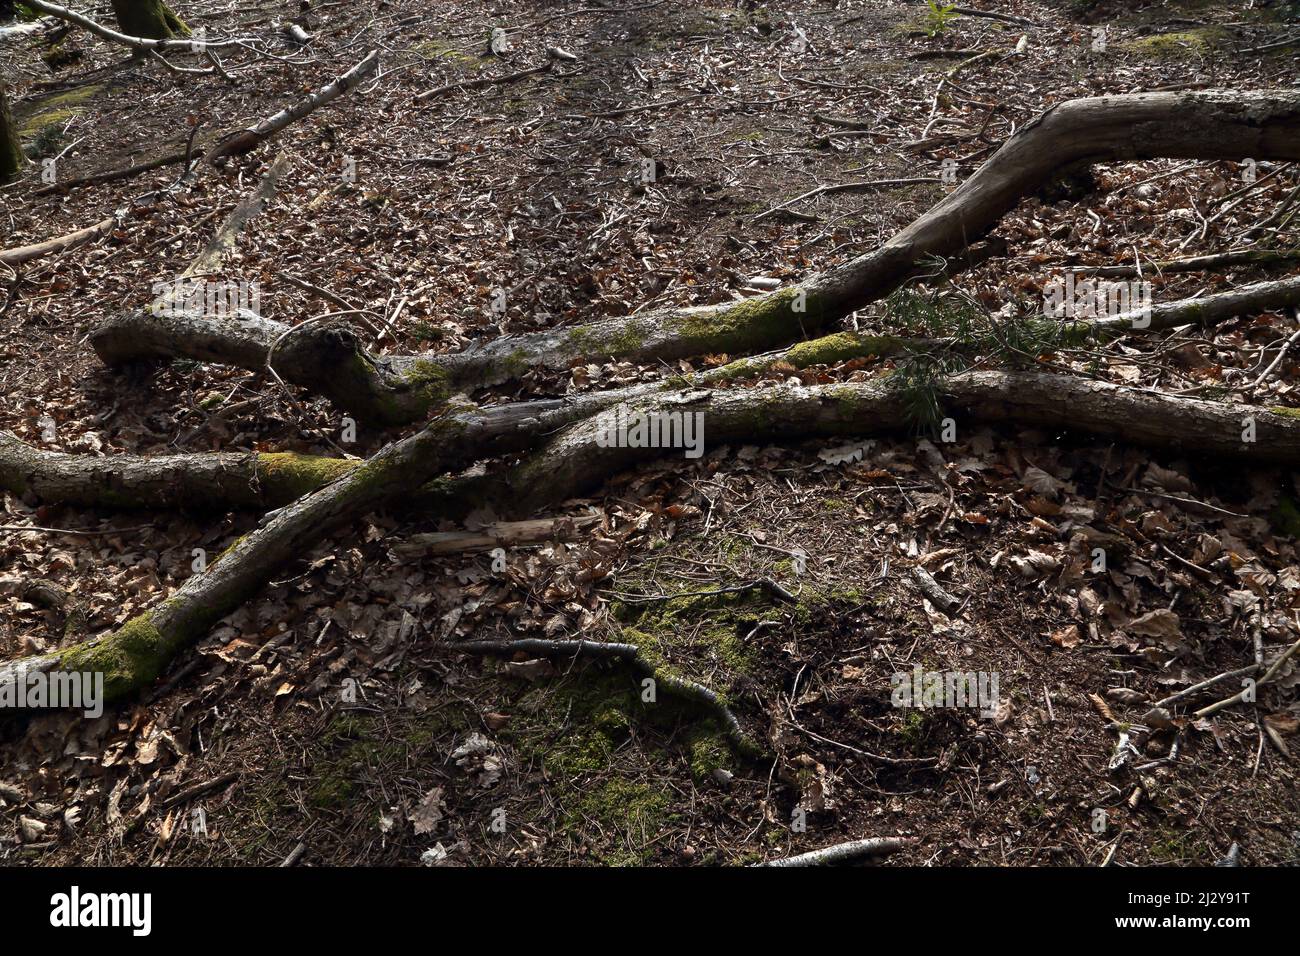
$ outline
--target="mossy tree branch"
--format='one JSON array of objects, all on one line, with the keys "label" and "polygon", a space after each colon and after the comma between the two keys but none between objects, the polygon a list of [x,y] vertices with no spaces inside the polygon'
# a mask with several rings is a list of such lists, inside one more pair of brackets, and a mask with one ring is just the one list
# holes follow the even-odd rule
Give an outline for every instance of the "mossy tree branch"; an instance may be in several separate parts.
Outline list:
[{"label": "mossy tree branch", "polygon": [[[614,358],[636,361],[677,359],[704,354],[750,355],[817,334],[845,315],[887,295],[917,274],[926,261],[955,256],[994,226],[1004,214],[1060,170],[1077,164],[1165,157],[1212,159],[1300,159],[1300,91],[1154,93],[1073,100],[1050,109],[1017,132],[959,188],[878,249],[778,292],[735,303],[606,319],[572,328],[506,337],[463,353],[381,358],[368,354],[347,330],[312,330],[290,337],[276,367],[287,379],[330,398],[348,410],[388,425],[416,421],[456,390],[512,380],[533,368],[565,369],[577,363]],[[231,324],[200,320],[170,330],[142,315],[123,316],[95,331],[95,348],[108,365],[143,358],[190,358],[257,369],[263,366],[269,347],[290,328],[273,322],[232,329]]]},{"label": "mossy tree branch", "polygon": [[[19,679],[31,669],[102,670],[109,698],[119,698],[154,681],[174,654],[203,636],[215,622],[257,593],[276,572],[309,552],[337,528],[373,510],[411,495],[432,478],[478,459],[533,447],[576,411],[559,402],[538,414],[522,413],[523,406],[451,411],[415,434],[392,445],[271,517],[168,599],[111,634],[53,655],[17,661],[0,670],[0,682]],[[976,372],[957,376],[943,385],[945,396],[964,420],[1045,425],[1162,447],[1293,465],[1300,464],[1300,417],[1241,405],[1180,398],[1069,377],[1037,373]],[[842,385],[722,391],[699,390],[648,397],[632,404],[633,412],[703,414],[711,442],[867,434],[898,429],[903,421],[904,399],[886,380]],[[638,462],[664,454],[663,449],[609,447],[598,438],[612,425],[616,409],[606,409],[564,429],[511,473],[505,489],[514,508],[526,511],[569,497]]]}]

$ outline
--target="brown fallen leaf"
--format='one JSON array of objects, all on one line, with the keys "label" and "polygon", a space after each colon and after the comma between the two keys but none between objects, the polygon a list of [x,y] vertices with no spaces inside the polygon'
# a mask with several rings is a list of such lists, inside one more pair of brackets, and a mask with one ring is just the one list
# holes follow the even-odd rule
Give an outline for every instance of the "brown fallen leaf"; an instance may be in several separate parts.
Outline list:
[{"label": "brown fallen leaf", "polygon": [[444,789],[440,786],[435,786],[426,793],[410,817],[415,834],[419,835],[433,832],[437,825],[444,817]]},{"label": "brown fallen leaf", "polygon": [[1077,624],[1072,624],[1058,630],[1051,632],[1049,636],[1051,641],[1058,646],[1068,649],[1075,647],[1081,642],[1081,630]]}]

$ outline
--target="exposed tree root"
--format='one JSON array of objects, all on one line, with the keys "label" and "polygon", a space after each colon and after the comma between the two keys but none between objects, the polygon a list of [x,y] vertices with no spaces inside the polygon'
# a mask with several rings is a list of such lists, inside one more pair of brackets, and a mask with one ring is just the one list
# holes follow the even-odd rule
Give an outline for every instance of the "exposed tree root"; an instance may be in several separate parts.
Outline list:
[{"label": "exposed tree root", "polygon": [[506,656],[519,652],[548,656],[572,656],[583,654],[597,657],[614,658],[630,663],[643,675],[655,681],[656,687],[677,697],[692,701],[709,713],[720,723],[725,737],[739,753],[755,756],[761,753],[761,747],[743,731],[731,710],[716,693],[701,684],[679,675],[646,659],[638,646],[632,644],[583,640],[522,639],[511,641],[484,641],[460,642],[450,645],[454,649],[472,653]]}]

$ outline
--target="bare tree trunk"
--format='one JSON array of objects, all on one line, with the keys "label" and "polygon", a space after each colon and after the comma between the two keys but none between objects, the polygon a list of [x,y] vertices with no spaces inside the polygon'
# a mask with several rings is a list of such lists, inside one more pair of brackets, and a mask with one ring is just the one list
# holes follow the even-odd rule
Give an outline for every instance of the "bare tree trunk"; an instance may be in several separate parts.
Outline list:
[{"label": "bare tree trunk", "polygon": [[167,5],[163,0],[112,0],[112,5],[119,28],[127,35],[149,39],[168,39],[191,34],[189,28]]},{"label": "bare tree trunk", "polygon": [[21,150],[19,138],[9,110],[5,82],[0,78],[0,185],[15,181],[19,176],[25,161]]}]

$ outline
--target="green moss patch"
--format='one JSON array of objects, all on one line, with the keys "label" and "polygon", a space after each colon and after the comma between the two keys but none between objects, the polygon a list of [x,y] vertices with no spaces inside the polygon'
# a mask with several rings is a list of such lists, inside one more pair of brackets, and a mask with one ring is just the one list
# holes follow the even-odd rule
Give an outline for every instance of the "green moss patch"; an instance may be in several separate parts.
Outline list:
[{"label": "green moss patch", "polygon": [[625,667],[588,664],[557,682],[528,690],[513,704],[514,719],[500,737],[514,746],[520,766],[540,767],[550,794],[570,833],[578,834],[596,862],[606,865],[640,865],[651,861],[658,850],[647,844],[678,820],[688,809],[674,790],[653,784],[654,767],[661,764],[665,773],[682,764],[696,765],[696,747],[707,749],[719,761],[730,760],[727,745],[710,722],[702,722],[689,706],[661,694],[654,704],[642,701],[638,676]]},{"label": "green moss patch", "polygon": [[145,613],[126,622],[115,632],[97,641],[76,645],[61,653],[58,669],[86,673],[102,673],[104,677],[104,694],[108,701],[116,700],[154,681],[162,672],[171,656],[171,647],[154,623],[152,614]]},{"label": "green moss patch", "polygon": [[[433,39],[415,45],[413,49],[416,53],[430,59],[435,59],[447,61],[465,69],[478,70],[485,64],[491,62],[491,58],[486,55],[475,55],[461,50],[447,41],[437,39]],[[483,46],[486,50],[486,39]]]},{"label": "green moss patch", "polygon": [[1163,33],[1123,43],[1123,48],[1132,52],[1153,58],[1170,59],[1207,55],[1230,39],[1230,34],[1221,28],[1205,27],[1181,32]]},{"label": "green moss patch", "polygon": [[43,98],[37,103],[34,110],[20,125],[20,135],[25,138],[39,136],[47,127],[57,131],[71,119],[85,111],[86,102],[103,90],[103,84],[92,84]]},{"label": "green moss patch", "polygon": [[281,502],[291,502],[321,487],[355,468],[358,462],[352,460],[287,453],[263,453],[258,455],[258,479],[270,500]]}]

